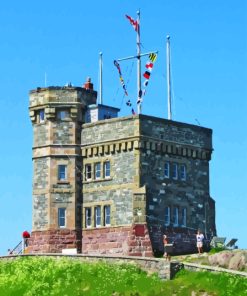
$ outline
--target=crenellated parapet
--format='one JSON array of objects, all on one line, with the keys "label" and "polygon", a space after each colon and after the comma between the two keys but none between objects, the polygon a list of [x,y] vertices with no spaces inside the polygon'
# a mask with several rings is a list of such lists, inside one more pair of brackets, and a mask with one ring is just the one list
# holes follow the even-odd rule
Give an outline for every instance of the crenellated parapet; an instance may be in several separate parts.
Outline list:
[{"label": "crenellated parapet", "polygon": [[82,87],[75,87],[69,86],[59,87],[55,87],[51,87],[43,88],[38,88],[34,90],[30,91],[29,112],[30,118],[33,123],[37,123],[39,114],[39,111],[43,109],[45,114],[45,118],[51,120],[56,118],[56,114],[57,108],[67,108],[70,110],[71,118],[74,119],[81,119],[79,112],[84,109],[90,104],[96,104],[97,92],[91,89],[87,89]]},{"label": "crenellated parapet", "polygon": [[212,151],[210,150],[192,146],[193,145],[186,145],[176,144],[164,141],[159,141],[155,140],[151,141],[144,137],[139,137],[127,140],[112,141],[99,145],[93,145],[82,147],[82,157],[90,157],[99,156],[117,153],[124,152],[128,150],[138,149],[144,151],[151,151],[162,155],[166,154],[171,156],[174,155],[179,156],[196,159],[206,160],[210,161]]}]

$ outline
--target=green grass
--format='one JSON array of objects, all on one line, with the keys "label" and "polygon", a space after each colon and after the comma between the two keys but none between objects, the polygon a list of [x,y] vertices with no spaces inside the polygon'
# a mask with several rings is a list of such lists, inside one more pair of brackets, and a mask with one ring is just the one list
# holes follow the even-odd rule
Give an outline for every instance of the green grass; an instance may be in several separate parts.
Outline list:
[{"label": "green grass", "polygon": [[18,259],[10,261],[0,261],[0,296],[43,296],[47,295],[52,296],[96,295],[135,296],[177,295],[178,296],[191,295],[192,291],[199,292],[207,291],[210,295],[229,296],[235,295],[242,296],[247,295],[247,279],[234,276],[229,276],[225,274],[213,274],[206,272],[190,272],[183,270],[179,272],[174,280],[170,281],[161,281],[155,274],[149,275],[133,265],[128,264],[118,264],[110,265],[103,262],[95,263],[81,263],[78,261],[70,259],[60,259],[32,257],[23,257]]},{"label": "green grass", "polygon": [[209,252],[209,255],[212,255],[226,250],[223,245],[222,247],[218,247],[212,248],[211,249]]},{"label": "green grass", "polygon": [[[185,270],[181,270],[176,276],[174,280],[169,282],[169,291],[167,295],[171,295],[172,291],[178,296],[191,295],[192,291],[199,293],[200,291],[202,293],[206,292],[210,295],[225,296],[243,296],[247,295],[247,279],[242,277],[229,275],[225,273],[196,272],[192,272]],[[195,295],[201,295],[200,293]]]}]

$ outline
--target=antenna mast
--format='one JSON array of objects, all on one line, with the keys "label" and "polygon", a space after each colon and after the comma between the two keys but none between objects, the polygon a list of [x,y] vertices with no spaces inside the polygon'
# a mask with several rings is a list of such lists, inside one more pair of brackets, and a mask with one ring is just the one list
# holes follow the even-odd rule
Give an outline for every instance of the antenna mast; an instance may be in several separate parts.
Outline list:
[{"label": "antenna mast", "polygon": [[103,81],[102,79],[103,75],[102,71],[103,73],[103,64],[102,55],[103,55],[101,51],[99,54],[99,104],[103,104],[103,97],[102,99],[103,91]]},{"label": "antenna mast", "polygon": [[171,36],[167,35],[167,41],[166,45],[167,49],[167,87],[168,105],[168,120],[172,120],[171,102],[171,78],[170,55],[170,37]]},{"label": "antenna mast", "polygon": [[[141,50],[140,33],[140,11],[141,10],[137,11],[137,98],[141,97],[142,93],[141,95]],[[138,107],[138,114],[141,114],[141,102],[142,104],[141,100],[140,102],[137,107]]]}]

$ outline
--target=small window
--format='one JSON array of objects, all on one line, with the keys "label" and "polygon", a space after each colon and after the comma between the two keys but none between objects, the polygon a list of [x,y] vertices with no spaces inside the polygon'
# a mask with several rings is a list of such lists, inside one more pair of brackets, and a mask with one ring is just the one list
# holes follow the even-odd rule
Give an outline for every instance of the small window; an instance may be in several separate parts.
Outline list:
[{"label": "small window", "polygon": [[69,118],[69,111],[67,110],[58,110],[57,113],[57,119],[62,120]]},{"label": "small window", "polygon": [[61,228],[66,226],[66,209],[64,208],[58,208],[58,226],[61,227]]},{"label": "small window", "polygon": [[181,180],[185,181],[186,179],[186,166],[182,164],[181,166],[180,164],[180,176]]},{"label": "small window", "polygon": [[170,166],[169,162],[165,162],[164,169],[164,176],[165,178],[169,178],[170,176]]},{"label": "small window", "polygon": [[166,205],[165,210],[165,219],[164,223],[166,226],[170,225],[170,207],[167,207]]},{"label": "small window", "polygon": [[95,164],[95,179],[100,179],[101,177],[101,163],[99,162]]},{"label": "small window", "polygon": [[175,180],[179,179],[178,178],[178,167],[176,163],[172,164],[172,178]]},{"label": "small window", "polygon": [[104,164],[104,177],[106,178],[110,178],[110,172],[111,174],[110,169],[110,161],[106,161]]},{"label": "small window", "polygon": [[92,225],[92,212],[91,208],[85,208],[85,222],[86,228],[90,228]]},{"label": "small window", "polygon": [[85,167],[85,180],[91,180],[92,178],[92,165],[90,164],[86,164]]},{"label": "small window", "polygon": [[112,116],[108,113],[109,114],[104,114],[104,119],[110,119],[111,117]]},{"label": "small window", "polygon": [[67,180],[67,165],[58,165],[58,179],[59,181],[63,181]]},{"label": "small window", "polygon": [[111,222],[111,210],[110,205],[106,205],[105,207],[104,205],[104,226],[110,226]]},{"label": "small window", "polygon": [[187,223],[186,224],[187,220],[187,209],[186,208],[182,208],[182,218],[181,216],[182,220],[181,218],[182,221],[181,222],[182,226],[186,227]]},{"label": "small window", "polygon": [[178,207],[173,207],[173,224],[174,226],[178,226]]},{"label": "small window", "polygon": [[45,118],[45,114],[44,109],[40,109],[42,110],[38,110],[37,114],[37,118],[39,124],[40,123],[44,122]]},{"label": "small window", "polygon": [[101,206],[97,206],[95,207],[95,211],[94,215],[95,213],[94,219],[95,217],[95,227],[100,227],[101,225]]}]

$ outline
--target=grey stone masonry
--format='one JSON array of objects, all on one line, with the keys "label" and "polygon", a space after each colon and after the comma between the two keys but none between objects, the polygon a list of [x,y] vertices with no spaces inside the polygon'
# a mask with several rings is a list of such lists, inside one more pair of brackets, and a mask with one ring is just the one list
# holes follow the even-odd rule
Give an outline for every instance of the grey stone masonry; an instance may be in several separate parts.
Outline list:
[{"label": "grey stone masonry", "polygon": [[[58,229],[61,223],[63,228],[74,231],[82,228],[81,217],[81,207],[82,199],[81,195],[82,181],[80,172],[82,163],[80,146],[81,142],[81,126],[85,119],[85,114],[87,106],[96,102],[97,92],[90,88],[66,86],[67,87],[54,87],[40,88],[30,91],[30,97],[29,112],[33,127],[34,136],[33,147],[33,231],[44,231]],[[60,223],[58,217],[59,209],[65,210],[65,216]],[[58,172],[62,168],[62,173]],[[33,241],[34,245],[38,245]]]},{"label": "grey stone masonry", "polygon": [[[31,250],[38,251],[40,241],[43,245],[40,250],[60,250],[66,247],[77,246],[78,251],[84,248],[80,236],[84,235],[84,243],[88,239],[84,251],[105,253],[110,252],[111,246],[120,252],[121,246],[105,234],[111,232],[117,236],[122,236],[125,250],[133,254],[163,253],[164,249],[162,238],[164,233],[169,234],[169,238],[176,247],[176,252],[185,252],[194,248],[194,232],[199,227],[207,234],[216,233],[215,220],[215,201],[210,197],[209,174],[209,164],[212,152],[212,129],[144,115],[134,115],[118,118],[110,118],[110,112],[95,122],[85,123],[85,113],[100,106],[96,104],[96,93],[89,78],[83,87],[58,87],[38,88],[30,92],[30,101],[29,112],[34,131],[33,154],[34,175],[33,180],[33,236]],[[98,245],[89,245],[91,240],[98,241]],[[52,246],[52,239],[57,237],[57,243]],[[189,248],[186,247],[186,240],[189,241]],[[67,235],[66,243],[62,238]],[[108,111],[112,107],[105,106]],[[138,246],[139,241],[144,244]]]},{"label": "grey stone masonry", "polygon": [[145,137],[148,137],[149,139],[153,138],[154,140],[172,142],[170,143],[186,146],[191,146],[206,149],[210,151],[212,150],[212,130],[210,129],[194,125],[174,121],[142,115],[140,117],[140,134]]},{"label": "grey stone masonry", "polygon": [[87,145],[85,146],[96,144],[100,144],[106,142],[121,140],[126,140],[135,136],[139,136],[139,125],[138,118],[130,116],[128,117],[124,117],[107,120],[104,120],[93,123],[84,124],[82,128],[82,138],[81,142],[82,146]]},{"label": "grey stone masonry", "polygon": [[[209,163],[212,151],[212,130],[198,126],[142,115],[110,119],[94,123],[84,124],[82,128],[81,140],[83,160],[83,166],[89,163],[92,165],[92,175],[94,175],[93,166],[95,162],[104,162],[107,158],[111,163],[111,178],[107,180],[103,179],[94,180],[94,176],[90,181],[83,180],[83,206],[100,205],[105,202],[111,202],[113,210],[112,214],[114,225],[121,225],[137,221],[136,212],[139,212],[147,223],[150,230],[150,237],[157,241],[153,244],[161,253],[163,249],[162,234],[168,232],[172,242],[182,245],[177,247],[178,252],[186,252],[186,239],[191,251],[196,244],[192,241],[195,231],[199,228],[208,235],[216,233],[215,220],[215,207],[214,200],[210,197],[209,186]],[[169,163],[169,176],[165,176],[165,163]],[[160,234],[151,235],[154,229],[160,229]],[[139,188],[143,188],[142,195],[135,195]],[[165,208],[169,208],[169,216],[165,218]],[[173,176],[174,166],[177,174]],[[142,206],[144,201],[146,205]]]}]

